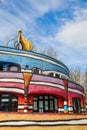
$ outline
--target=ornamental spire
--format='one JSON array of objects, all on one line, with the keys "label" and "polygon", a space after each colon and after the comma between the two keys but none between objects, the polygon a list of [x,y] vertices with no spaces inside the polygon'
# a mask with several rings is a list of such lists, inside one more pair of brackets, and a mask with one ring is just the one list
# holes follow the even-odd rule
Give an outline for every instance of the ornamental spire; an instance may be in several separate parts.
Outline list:
[{"label": "ornamental spire", "polygon": [[6,44],[7,47],[9,43],[9,42],[16,39],[17,37],[18,39],[18,40],[15,44],[14,42],[14,46],[16,49],[20,49],[20,45],[23,51],[24,50],[30,50],[31,51],[33,47],[32,46],[31,42],[25,38],[24,37],[22,34],[22,30],[20,29],[19,28],[18,33],[16,37],[9,40]]},{"label": "ornamental spire", "polygon": [[22,50],[32,50],[32,46],[31,42],[24,38],[22,34],[22,30],[18,30],[18,44],[21,44],[22,48]]}]

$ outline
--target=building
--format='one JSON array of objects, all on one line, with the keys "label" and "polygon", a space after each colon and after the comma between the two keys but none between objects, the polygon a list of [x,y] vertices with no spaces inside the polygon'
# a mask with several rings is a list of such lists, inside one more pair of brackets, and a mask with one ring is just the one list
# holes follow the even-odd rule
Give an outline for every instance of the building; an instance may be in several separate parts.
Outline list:
[{"label": "building", "polygon": [[[20,30],[18,34],[19,39],[19,43],[17,43],[16,48],[17,49],[6,47],[0,47],[0,111],[14,112],[35,113],[85,113],[86,109],[85,108],[85,99],[84,88],[78,84],[75,83],[69,80],[69,69],[60,61],[45,55],[34,52],[31,51],[31,45],[22,35]],[[21,44],[22,48],[23,49],[19,49],[19,44]]]}]

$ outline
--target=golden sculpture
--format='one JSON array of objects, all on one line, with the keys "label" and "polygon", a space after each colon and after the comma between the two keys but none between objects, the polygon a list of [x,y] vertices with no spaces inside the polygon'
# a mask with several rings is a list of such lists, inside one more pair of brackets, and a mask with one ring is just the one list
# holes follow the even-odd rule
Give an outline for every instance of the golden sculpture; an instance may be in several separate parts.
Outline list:
[{"label": "golden sculpture", "polygon": [[8,43],[13,40],[17,38],[18,36],[18,42],[14,44],[15,48],[19,49],[21,44],[22,50],[30,50],[31,51],[33,47],[32,46],[31,42],[26,39],[22,36],[22,30],[18,30],[18,35],[14,38],[10,39],[6,44],[7,47],[8,45]]},{"label": "golden sculpture", "polygon": [[19,30],[18,33],[18,43],[21,44],[23,50],[32,50],[32,46],[30,41],[26,40],[22,35],[22,30]]}]

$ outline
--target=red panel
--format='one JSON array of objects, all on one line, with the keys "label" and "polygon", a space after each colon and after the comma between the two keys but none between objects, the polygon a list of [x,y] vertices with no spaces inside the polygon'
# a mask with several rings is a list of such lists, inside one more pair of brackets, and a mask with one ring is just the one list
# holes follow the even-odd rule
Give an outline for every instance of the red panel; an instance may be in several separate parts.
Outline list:
[{"label": "red panel", "polygon": [[29,102],[27,103],[30,105],[34,104],[33,103],[33,95],[30,95],[28,99]]},{"label": "red panel", "polygon": [[58,107],[62,107],[63,109],[64,105],[64,99],[62,97],[58,97]]},{"label": "red panel", "polygon": [[70,99],[75,98],[73,97],[80,98],[81,100],[82,96],[82,95],[75,93],[69,92],[68,95],[69,100]]},{"label": "red panel", "polygon": [[24,84],[18,83],[10,83],[4,82],[0,82],[0,87],[12,87],[24,89]]},{"label": "red panel", "polygon": [[35,85],[31,85],[30,84],[28,93],[31,94],[39,94],[37,95],[45,94],[49,94],[47,95],[51,94],[50,95],[60,96],[65,98],[65,91],[61,89],[54,87],[47,86]]},{"label": "red panel", "polygon": [[24,96],[20,95],[19,94],[18,103],[19,104],[24,104]]},{"label": "red panel", "polygon": [[23,110],[19,110],[17,111],[23,113],[25,111]]},{"label": "red panel", "polygon": [[72,106],[72,99],[68,98],[68,106]]},{"label": "red panel", "polygon": [[32,110],[28,110],[28,112],[32,113],[34,111]]}]

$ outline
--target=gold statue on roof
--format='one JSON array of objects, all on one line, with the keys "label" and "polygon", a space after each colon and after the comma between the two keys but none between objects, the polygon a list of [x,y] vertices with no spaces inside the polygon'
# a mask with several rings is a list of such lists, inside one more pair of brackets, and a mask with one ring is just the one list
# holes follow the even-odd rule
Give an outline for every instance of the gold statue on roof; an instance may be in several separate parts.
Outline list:
[{"label": "gold statue on roof", "polygon": [[16,43],[14,44],[15,48],[19,49],[21,44],[22,51],[23,50],[30,50],[30,52],[33,48],[31,42],[29,40],[25,39],[23,35],[22,34],[22,30],[20,28],[18,31],[18,35],[14,38],[10,39],[7,43],[6,46],[8,46],[8,43],[13,40],[17,38],[18,36],[18,41],[16,45]]},{"label": "gold statue on roof", "polygon": [[31,42],[26,39],[22,36],[22,30],[19,30],[18,33],[18,43],[21,44],[23,50],[32,50],[32,47]]}]

